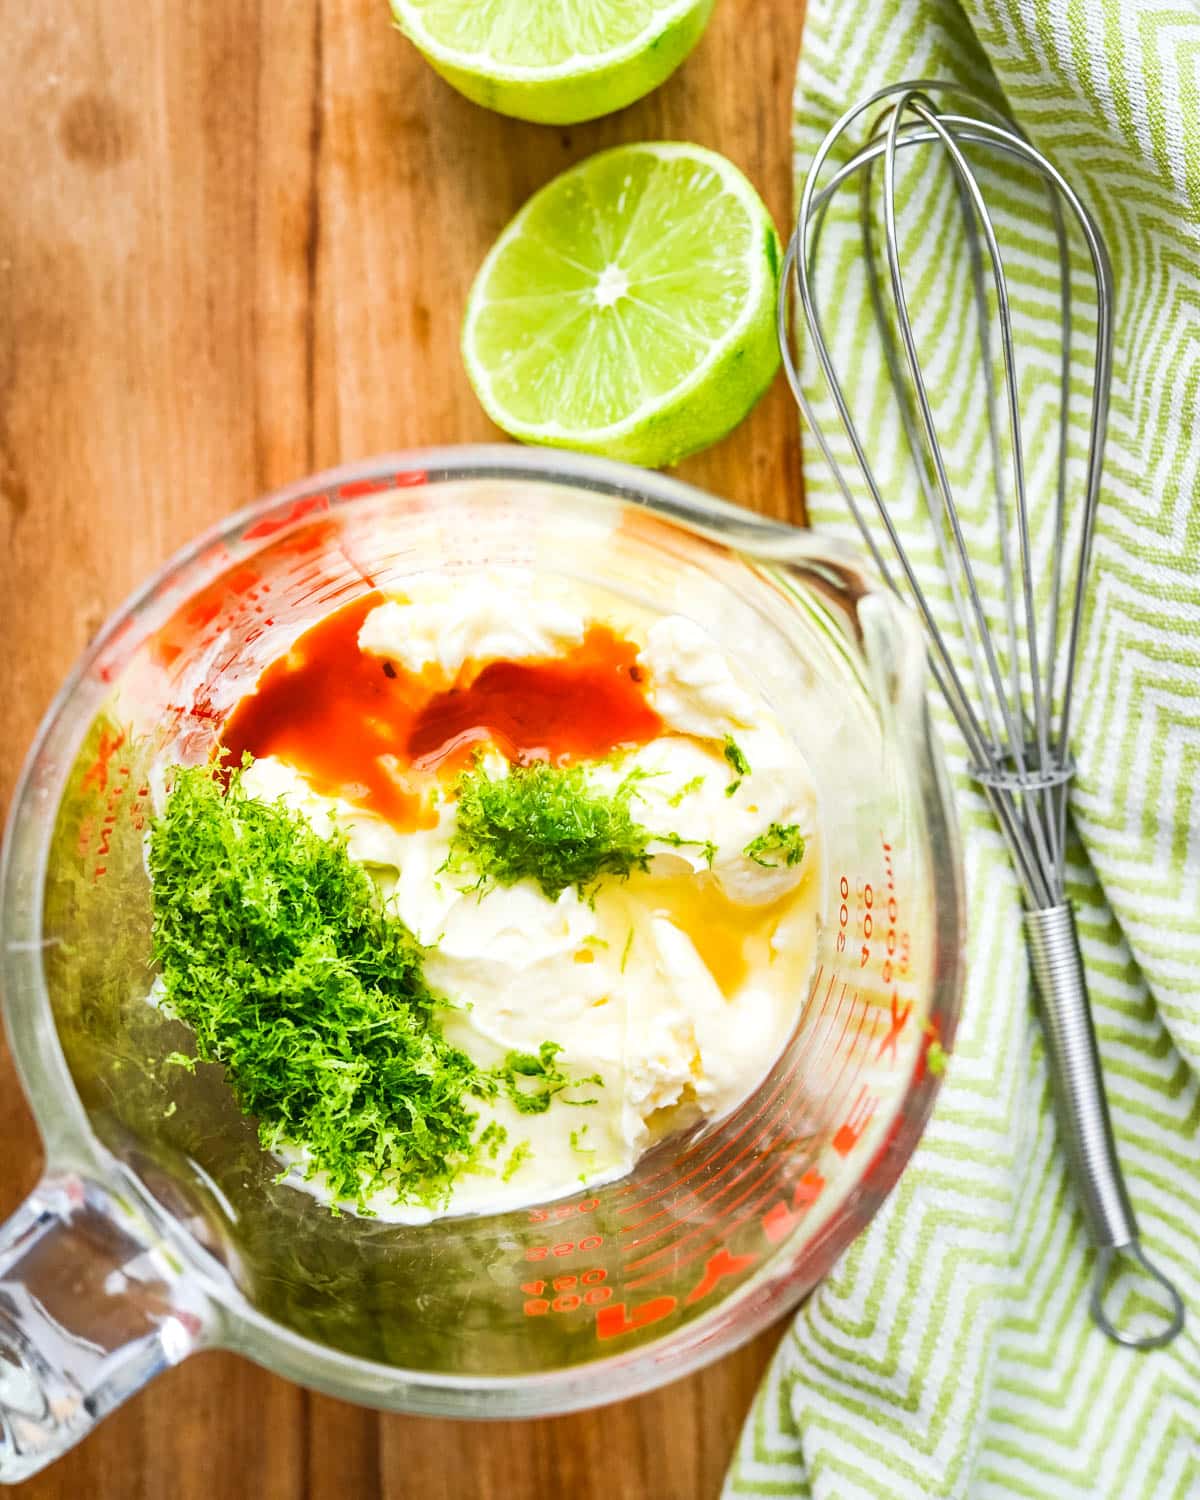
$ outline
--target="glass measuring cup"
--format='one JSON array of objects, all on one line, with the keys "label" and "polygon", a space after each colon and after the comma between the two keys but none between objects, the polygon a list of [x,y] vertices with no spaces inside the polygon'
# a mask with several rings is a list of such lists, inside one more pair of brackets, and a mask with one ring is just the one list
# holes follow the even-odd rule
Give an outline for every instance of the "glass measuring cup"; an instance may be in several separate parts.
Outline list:
[{"label": "glass measuring cup", "polygon": [[[417,452],[342,469],[288,489],[237,515],[181,553],[113,619],[81,661],[46,718],[13,802],[1,879],[5,1012],[14,1053],[47,1147],[45,1178],[0,1233],[0,1480],[19,1480],[50,1461],[159,1370],[202,1347],[230,1347],[304,1384],[379,1407],[470,1417],[548,1414],[624,1397],[688,1372],[751,1337],[811,1288],[879,1206],[916,1144],[937,1092],[928,1046],[951,1046],[961,993],[962,894],[951,812],[924,710],[924,652],[910,617],[838,546],[747,514],[661,476],[583,458],[504,447]],[[165,1062],[188,1034],[147,1002],[149,911],[142,847],[154,762],[205,759],[225,714],[267,664],[320,615],[371,588],[399,588],[408,574],[437,567],[468,578],[481,564],[531,566],[696,618],[747,667],[804,750],[822,802],[825,884],[814,967],[789,1046],[754,1093],[730,1117],[660,1143],[625,1180],[534,1209],[407,1227],[333,1215],[284,1182],[211,1065],[190,1074]]]}]

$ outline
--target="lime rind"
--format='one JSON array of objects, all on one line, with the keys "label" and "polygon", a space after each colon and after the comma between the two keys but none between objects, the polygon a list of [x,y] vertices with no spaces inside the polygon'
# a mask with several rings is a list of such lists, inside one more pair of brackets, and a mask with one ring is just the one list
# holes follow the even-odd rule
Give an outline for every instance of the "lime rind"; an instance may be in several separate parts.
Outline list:
[{"label": "lime rind", "polygon": [[[646,6],[648,19],[641,31],[614,47],[602,47],[593,52],[574,52],[558,63],[519,64],[499,61],[494,54],[482,49],[472,52],[449,46],[431,32],[419,17],[430,8],[407,0],[392,0],[393,11],[402,30],[425,55],[453,67],[485,69],[494,76],[519,81],[543,81],[577,77],[581,72],[625,63],[656,43],[662,34],[700,8],[711,9],[716,0],[675,0],[671,3]],[[554,0],[555,7],[569,14],[569,0]]]},{"label": "lime rind", "polygon": [[[575,51],[555,62],[520,62],[498,58],[485,47],[467,48],[451,45],[428,26],[423,14],[433,8],[406,0],[390,0],[397,25],[441,76],[472,101],[501,113],[537,123],[571,124],[619,110],[659,86],[684,60],[702,36],[716,0],[673,0],[660,4],[646,3],[646,24],[635,34],[594,52]],[[551,18],[550,27],[566,36],[578,0],[543,0],[540,7],[530,6],[529,0],[508,0],[508,7],[521,6],[523,24],[518,35],[536,49],[536,33],[528,36],[527,11],[541,9]],[[468,14],[462,6],[440,7],[454,14]]]},{"label": "lime rind", "polygon": [[[779,366],[774,317],[781,249],[766,207],[736,167],[714,152],[680,142],[618,147],[589,159],[556,179],[530,200],[497,240],[476,277],[463,323],[463,353],[469,376],[486,411],[499,426],[522,441],[594,452],[656,467],[675,461],[714,442],[739,423],[766,389]],[[639,231],[638,208],[620,202],[620,188],[638,180],[630,164],[639,157],[652,163],[641,190],[664,195],[652,214],[640,216],[647,244],[628,280],[634,286],[673,284],[669,308],[627,299],[623,317],[598,317],[596,311],[606,276],[621,276],[616,267]],[[687,184],[699,192],[697,203],[670,206],[673,175],[656,185],[654,166],[669,163],[692,169]],[[586,379],[591,416],[608,420],[561,419]],[[657,275],[645,277],[656,256],[661,258]],[[617,345],[629,341],[624,361]]]}]

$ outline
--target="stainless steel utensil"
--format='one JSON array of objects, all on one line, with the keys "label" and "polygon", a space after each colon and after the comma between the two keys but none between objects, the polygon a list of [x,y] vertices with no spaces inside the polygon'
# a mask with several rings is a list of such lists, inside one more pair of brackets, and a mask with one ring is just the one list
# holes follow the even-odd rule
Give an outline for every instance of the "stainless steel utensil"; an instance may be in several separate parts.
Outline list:
[{"label": "stainless steel utensil", "polygon": [[[919,81],[884,87],[843,114],[826,135],[809,168],[785,264],[779,306],[780,343],[793,392],[884,579],[914,602],[928,631],[932,669],[970,750],[972,770],[1004,834],[1022,889],[1028,939],[1062,1140],[1097,1258],[1091,1298],[1092,1316],[1109,1338],[1141,1350],[1169,1343],[1184,1324],[1181,1296],[1143,1252],[1116,1153],[1072,908],[1065,894],[1068,787],[1074,770],[1069,745],[1078,642],[1100,482],[1111,373],[1112,271],[1099,229],[1067,181],[1009,120],[976,97],[945,82]],[[995,504],[995,551],[971,545],[980,519],[961,514],[919,349],[916,296],[950,274],[951,241],[937,273],[904,274],[898,211],[909,170],[931,170],[947,172],[958,209],[978,331]],[[835,362],[815,283],[822,233],[840,192],[856,186],[866,288],[953,615],[966,647],[956,652],[892,515]],[[986,183],[1011,183],[1028,213],[1043,208],[1057,248],[1057,298],[1060,324],[1055,521],[1050,558],[1032,547],[1028,495],[1030,413],[1021,385],[1005,256],[1036,253],[1037,234],[1022,233],[1003,255]],[[1095,290],[1090,424],[1081,513],[1068,506],[1068,433],[1076,292],[1083,264]],[[794,285],[809,341],[887,539],[871,523],[801,384],[793,351],[789,310]],[[1105,1308],[1111,1274],[1125,1254],[1162,1288],[1163,1326],[1137,1333],[1116,1327]],[[854,128],[876,109],[877,115],[856,146]],[[1085,259],[1072,250],[1081,235]]]}]

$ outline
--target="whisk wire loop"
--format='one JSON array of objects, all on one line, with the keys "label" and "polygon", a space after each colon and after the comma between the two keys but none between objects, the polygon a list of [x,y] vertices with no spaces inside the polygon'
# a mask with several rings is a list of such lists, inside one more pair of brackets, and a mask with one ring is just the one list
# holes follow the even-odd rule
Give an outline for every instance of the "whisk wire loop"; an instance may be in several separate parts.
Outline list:
[{"label": "whisk wire loop", "polygon": [[[1038,670],[1024,466],[1009,294],[995,231],[976,177],[950,131],[941,124],[929,99],[915,89],[902,94],[889,114],[887,151],[884,158],[884,219],[890,280],[911,383],[919,406],[921,423],[937,477],[940,516],[952,531],[957,561],[970,600],[972,620],[962,616],[960,591],[952,586],[961,632],[972,658],[979,702],[990,704],[989,687],[1003,724],[992,723],[994,747],[1007,742],[1019,778],[1021,807],[1043,867],[1056,867],[1057,859],[1052,844],[1057,821],[1047,800],[1036,815],[1025,803],[1029,770],[1025,756],[1020,685],[1017,608],[1006,525],[1000,526],[1005,605],[1012,651],[1013,695],[1009,700],[950,484],[921,367],[900,264],[895,187],[895,150],[903,111],[910,107],[932,132],[949,157],[963,204],[968,243],[978,264],[977,225],[982,227],[995,287],[1008,400],[1009,434],[1012,450],[1035,731],[1043,764],[1048,756],[1047,729]],[[975,280],[977,313],[984,346],[983,370],[994,451],[999,454],[982,265]],[[891,334],[878,290],[871,296],[878,326],[887,343]],[[996,501],[1003,518],[1005,486],[996,464]],[[957,573],[947,565],[946,576],[953,581]],[[863,215],[864,238],[871,216]],[[987,671],[986,678],[980,663],[981,648]],[[908,388],[901,381],[896,388],[907,395]],[[935,520],[935,533],[941,538],[942,528]]]}]

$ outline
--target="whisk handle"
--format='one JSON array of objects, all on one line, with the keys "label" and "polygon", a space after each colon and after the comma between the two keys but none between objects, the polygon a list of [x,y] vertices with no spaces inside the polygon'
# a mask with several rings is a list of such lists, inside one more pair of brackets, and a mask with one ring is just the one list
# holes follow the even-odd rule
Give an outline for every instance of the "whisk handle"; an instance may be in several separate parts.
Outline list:
[{"label": "whisk handle", "polygon": [[[1122,1176],[1111,1123],[1072,906],[1065,904],[1025,912],[1024,919],[1062,1140],[1091,1239],[1099,1252],[1092,1297],[1092,1317],[1111,1338],[1137,1348],[1157,1347],[1173,1338],[1183,1323],[1183,1306],[1177,1292],[1147,1259],[1140,1246],[1137,1222]],[[1165,1291],[1169,1304],[1167,1327],[1150,1335],[1132,1336],[1113,1326],[1102,1305],[1114,1257],[1126,1250]]]},{"label": "whisk handle", "polygon": [[1137,1239],[1137,1221],[1120,1173],[1073,911],[1068,903],[1049,908],[1026,911],[1024,918],[1061,1132],[1092,1241],[1098,1247],[1120,1248]]}]

